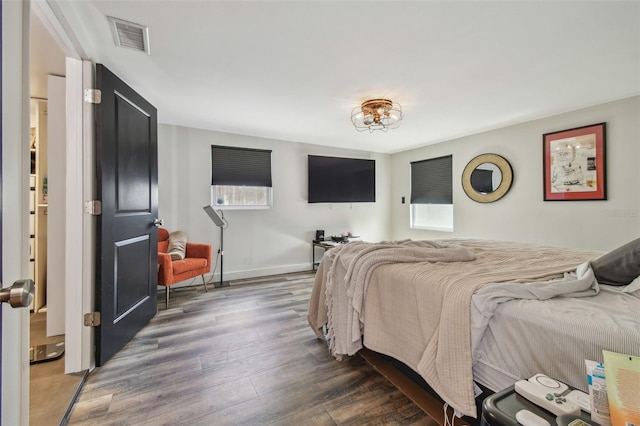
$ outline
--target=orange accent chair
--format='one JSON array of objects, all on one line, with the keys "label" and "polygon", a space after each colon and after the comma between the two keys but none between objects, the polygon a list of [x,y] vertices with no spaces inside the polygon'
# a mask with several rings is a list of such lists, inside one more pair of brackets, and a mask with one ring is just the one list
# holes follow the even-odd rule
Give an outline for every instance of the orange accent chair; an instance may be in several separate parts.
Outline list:
[{"label": "orange accent chair", "polygon": [[211,270],[213,246],[209,244],[196,243],[186,242],[185,258],[181,260],[172,260],[170,255],[167,253],[169,244],[169,232],[163,228],[158,228],[158,285],[166,286],[166,307],[168,310],[169,302],[169,287],[176,283],[201,275],[204,283],[205,291],[207,291],[207,284],[204,275]]}]

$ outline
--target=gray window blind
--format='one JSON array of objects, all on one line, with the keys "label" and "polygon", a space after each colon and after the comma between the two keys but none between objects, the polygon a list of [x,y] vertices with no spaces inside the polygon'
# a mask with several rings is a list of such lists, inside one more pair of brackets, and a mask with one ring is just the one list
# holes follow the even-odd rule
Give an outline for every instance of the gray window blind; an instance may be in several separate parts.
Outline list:
[{"label": "gray window blind", "polygon": [[211,173],[212,178],[211,185],[272,187],[271,168],[271,150],[265,150],[246,148],[219,146],[211,145],[212,170]]},{"label": "gray window blind", "polygon": [[442,157],[414,162],[411,162],[411,204],[452,204],[452,155]]}]

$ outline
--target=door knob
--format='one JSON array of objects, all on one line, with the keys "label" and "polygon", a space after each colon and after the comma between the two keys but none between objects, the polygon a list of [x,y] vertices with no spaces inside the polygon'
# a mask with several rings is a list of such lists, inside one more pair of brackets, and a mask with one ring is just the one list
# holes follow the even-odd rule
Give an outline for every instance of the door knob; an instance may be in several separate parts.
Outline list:
[{"label": "door knob", "polygon": [[16,280],[11,287],[0,289],[0,303],[7,302],[14,308],[27,307],[31,304],[34,296],[35,287],[34,282],[30,279]]},{"label": "door knob", "polygon": [[163,220],[161,219],[156,218],[155,220],[154,218],[153,224],[154,226],[159,227],[163,225]]}]

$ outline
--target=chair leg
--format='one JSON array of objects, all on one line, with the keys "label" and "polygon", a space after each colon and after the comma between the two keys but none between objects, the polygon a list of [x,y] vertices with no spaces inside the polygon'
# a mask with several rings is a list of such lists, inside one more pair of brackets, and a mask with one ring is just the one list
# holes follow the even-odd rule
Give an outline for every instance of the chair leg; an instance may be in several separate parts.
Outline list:
[{"label": "chair leg", "polygon": [[204,274],[202,274],[203,281],[205,290],[205,292],[208,292],[206,279],[205,278]]},{"label": "chair leg", "polygon": [[166,286],[166,309],[168,309],[169,303],[169,286]]}]

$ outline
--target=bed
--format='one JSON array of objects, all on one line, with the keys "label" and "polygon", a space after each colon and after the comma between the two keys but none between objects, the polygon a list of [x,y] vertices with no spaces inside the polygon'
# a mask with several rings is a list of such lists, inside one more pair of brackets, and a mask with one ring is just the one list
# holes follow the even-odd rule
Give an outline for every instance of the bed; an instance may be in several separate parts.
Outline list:
[{"label": "bed", "polygon": [[[602,349],[640,356],[640,279],[626,285],[603,285],[592,265],[604,253],[520,243],[469,239],[449,239],[432,241],[354,242],[328,250],[319,265],[309,306],[308,320],[316,335],[327,340],[332,355],[339,359],[354,354],[363,347],[397,359],[419,374],[445,402],[464,415],[478,418],[474,396],[474,381],[495,392],[540,371],[586,392],[585,358],[602,361]],[[635,268],[638,261],[634,251],[631,256]]]}]

